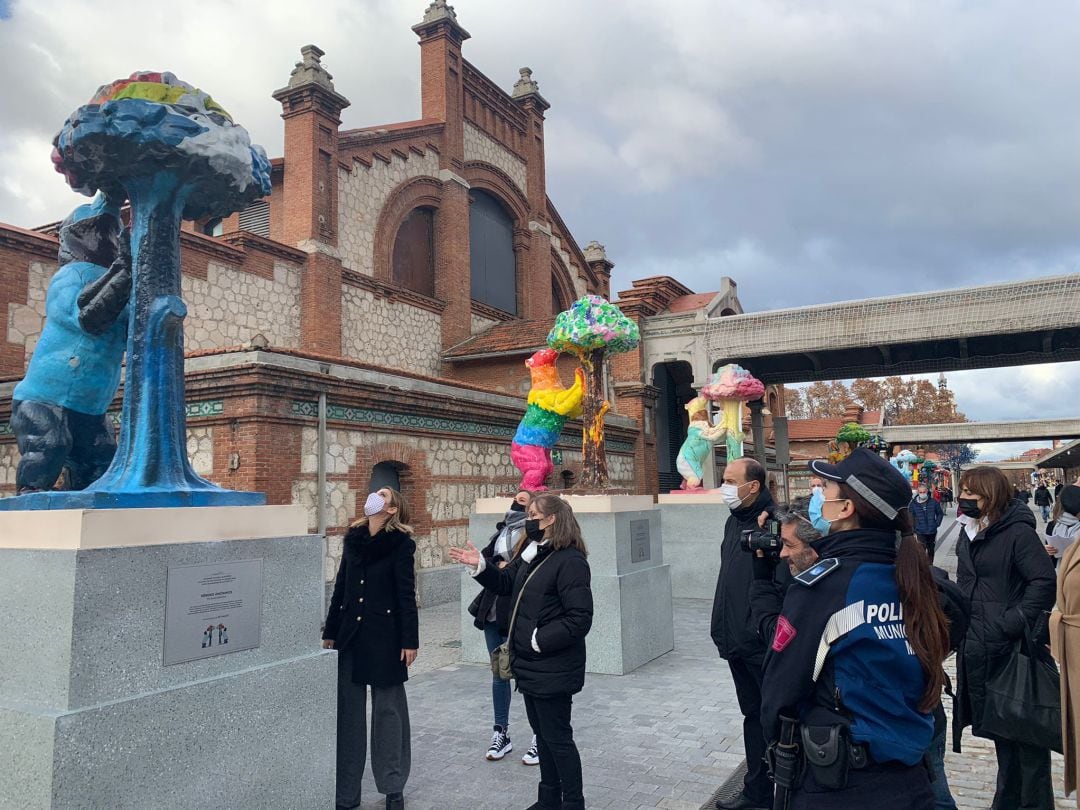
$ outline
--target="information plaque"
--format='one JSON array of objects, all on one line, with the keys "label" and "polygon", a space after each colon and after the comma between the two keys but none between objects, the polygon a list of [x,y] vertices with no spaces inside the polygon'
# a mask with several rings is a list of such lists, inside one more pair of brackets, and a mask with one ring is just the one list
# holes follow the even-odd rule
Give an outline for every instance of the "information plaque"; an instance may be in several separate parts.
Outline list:
[{"label": "information plaque", "polygon": [[164,648],[164,665],[168,666],[209,657],[255,648],[260,645],[263,568],[263,559],[254,559],[182,566],[169,566],[167,573]]},{"label": "information plaque", "polygon": [[631,564],[651,560],[650,524],[648,519],[643,520],[630,520],[631,548]]}]

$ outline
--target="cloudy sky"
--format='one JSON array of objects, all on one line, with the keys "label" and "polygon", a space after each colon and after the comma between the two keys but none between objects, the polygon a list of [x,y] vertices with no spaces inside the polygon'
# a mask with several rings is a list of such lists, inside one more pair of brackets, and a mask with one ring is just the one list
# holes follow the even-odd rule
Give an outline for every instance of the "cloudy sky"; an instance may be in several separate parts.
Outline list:
[{"label": "cloudy sky", "polygon": [[[465,44],[465,57],[508,90],[527,63],[552,106],[547,121],[548,191],[581,244],[598,238],[616,263],[615,290],[644,275],[669,274],[698,290],[714,289],[724,274],[735,278],[747,311],[1075,272],[1080,266],[1080,76],[1074,46],[1080,39],[1080,7],[1071,1],[894,0],[619,0],[457,0],[458,18],[474,37]],[[274,155],[280,154],[282,129],[272,91],[285,83],[302,44],[318,43],[339,90],[353,102],[343,115],[345,128],[412,119],[419,116],[418,47],[410,26],[421,18],[426,0],[188,0],[182,6],[153,0],[118,7],[107,0],[0,0],[0,220],[27,227],[61,218],[77,201],[49,163],[49,141],[66,116],[101,84],[139,69],[168,69],[211,92]],[[1080,364],[950,374],[961,408],[974,420],[1076,415],[1080,409]]]}]

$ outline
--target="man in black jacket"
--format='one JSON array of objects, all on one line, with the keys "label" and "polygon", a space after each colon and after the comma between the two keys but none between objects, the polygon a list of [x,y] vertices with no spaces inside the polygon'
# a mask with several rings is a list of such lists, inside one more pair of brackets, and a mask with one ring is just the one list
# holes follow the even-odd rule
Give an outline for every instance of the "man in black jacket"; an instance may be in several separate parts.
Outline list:
[{"label": "man in black jacket", "polygon": [[724,472],[721,493],[732,512],[725,525],[721,551],[721,564],[712,611],[711,636],[718,649],[720,657],[727,660],[735,686],[741,713],[744,717],[743,729],[747,766],[743,793],[733,801],[718,800],[717,807],[721,810],[747,810],[772,807],[773,787],[763,759],[766,746],[760,718],[762,666],[766,649],[751,619],[750,590],[752,579],[752,555],[741,548],[740,540],[743,530],[758,529],[758,517],[763,512],[773,515],[775,504],[766,487],[766,472],[758,462],[748,457],[729,462]]},{"label": "man in black jacket", "polygon": [[1042,516],[1044,522],[1049,520],[1050,514],[1050,509],[1054,501],[1054,499],[1045,483],[1040,482],[1034,493],[1034,502],[1036,506],[1040,508]]}]

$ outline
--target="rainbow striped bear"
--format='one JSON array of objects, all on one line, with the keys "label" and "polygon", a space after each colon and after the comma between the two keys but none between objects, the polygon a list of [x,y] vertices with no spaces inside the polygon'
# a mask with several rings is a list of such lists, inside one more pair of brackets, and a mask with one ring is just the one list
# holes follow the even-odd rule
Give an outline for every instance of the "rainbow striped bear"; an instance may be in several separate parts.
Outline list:
[{"label": "rainbow striped bear", "polygon": [[579,367],[575,373],[575,383],[569,388],[565,388],[560,380],[557,365],[559,353],[552,349],[544,349],[537,352],[524,363],[530,369],[531,381],[527,410],[519,425],[511,445],[511,459],[522,474],[521,488],[536,491],[546,490],[545,481],[552,471],[551,450],[559,438],[567,419],[580,417],[584,387],[584,371]]}]

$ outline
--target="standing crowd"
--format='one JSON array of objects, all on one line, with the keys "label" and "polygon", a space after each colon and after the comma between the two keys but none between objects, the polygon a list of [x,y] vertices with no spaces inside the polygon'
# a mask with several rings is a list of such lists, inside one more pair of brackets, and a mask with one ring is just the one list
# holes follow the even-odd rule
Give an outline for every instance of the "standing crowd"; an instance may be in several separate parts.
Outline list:
[{"label": "standing crowd", "polygon": [[[1080,767],[1075,703],[1080,703],[1080,563],[1074,541],[1080,534],[1080,486],[1061,486],[1042,538],[1031,508],[998,469],[983,467],[967,471],[958,485],[957,582],[932,564],[944,513],[939,493],[921,484],[914,493],[905,477],[879,455],[860,448],[836,465],[812,461],[811,495],[780,506],[772,499],[762,465],[747,457],[727,464],[720,493],[730,511],[720,542],[721,565],[712,609],[711,636],[732,677],[741,713],[747,768],[740,796],[716,802],[720,810],[767,808],[956,808],[945,774],[947,738],[943,697],[953,698],[953,750],[959,752],[963,728],[993,741],[998,760],[993,810],[1054,808],[1049,751],[1066,754],[1065,791],[1074,791]],[[492,739],[484,757],[500,760],[513,750],[510,733],[513,684],[522,697],[532,742],[521,761],[539,765],[537,800],[528,810],[585,808],[581,759],[573,733],[572,706],[585,681],[586,638],[593,621],[593,602],[586,544],[570,505],[557,495],[516,492],[482,552],[471,544],[450,550],[451,559],[466,566],[480,588],[469,608],[491,654]],[[411,760],[409,712],[404,686],[419,646],[414,570],[415,551],[405,502],[396,490],[385,488],[369,495],[362,517],[348,532],[324,630],[324,646],[338,650],[338,808],[358,808],[368,749],[375,783],[389,810],[402,809]],[[956,683],[950,683],[942,663],[956,653]]]}]

